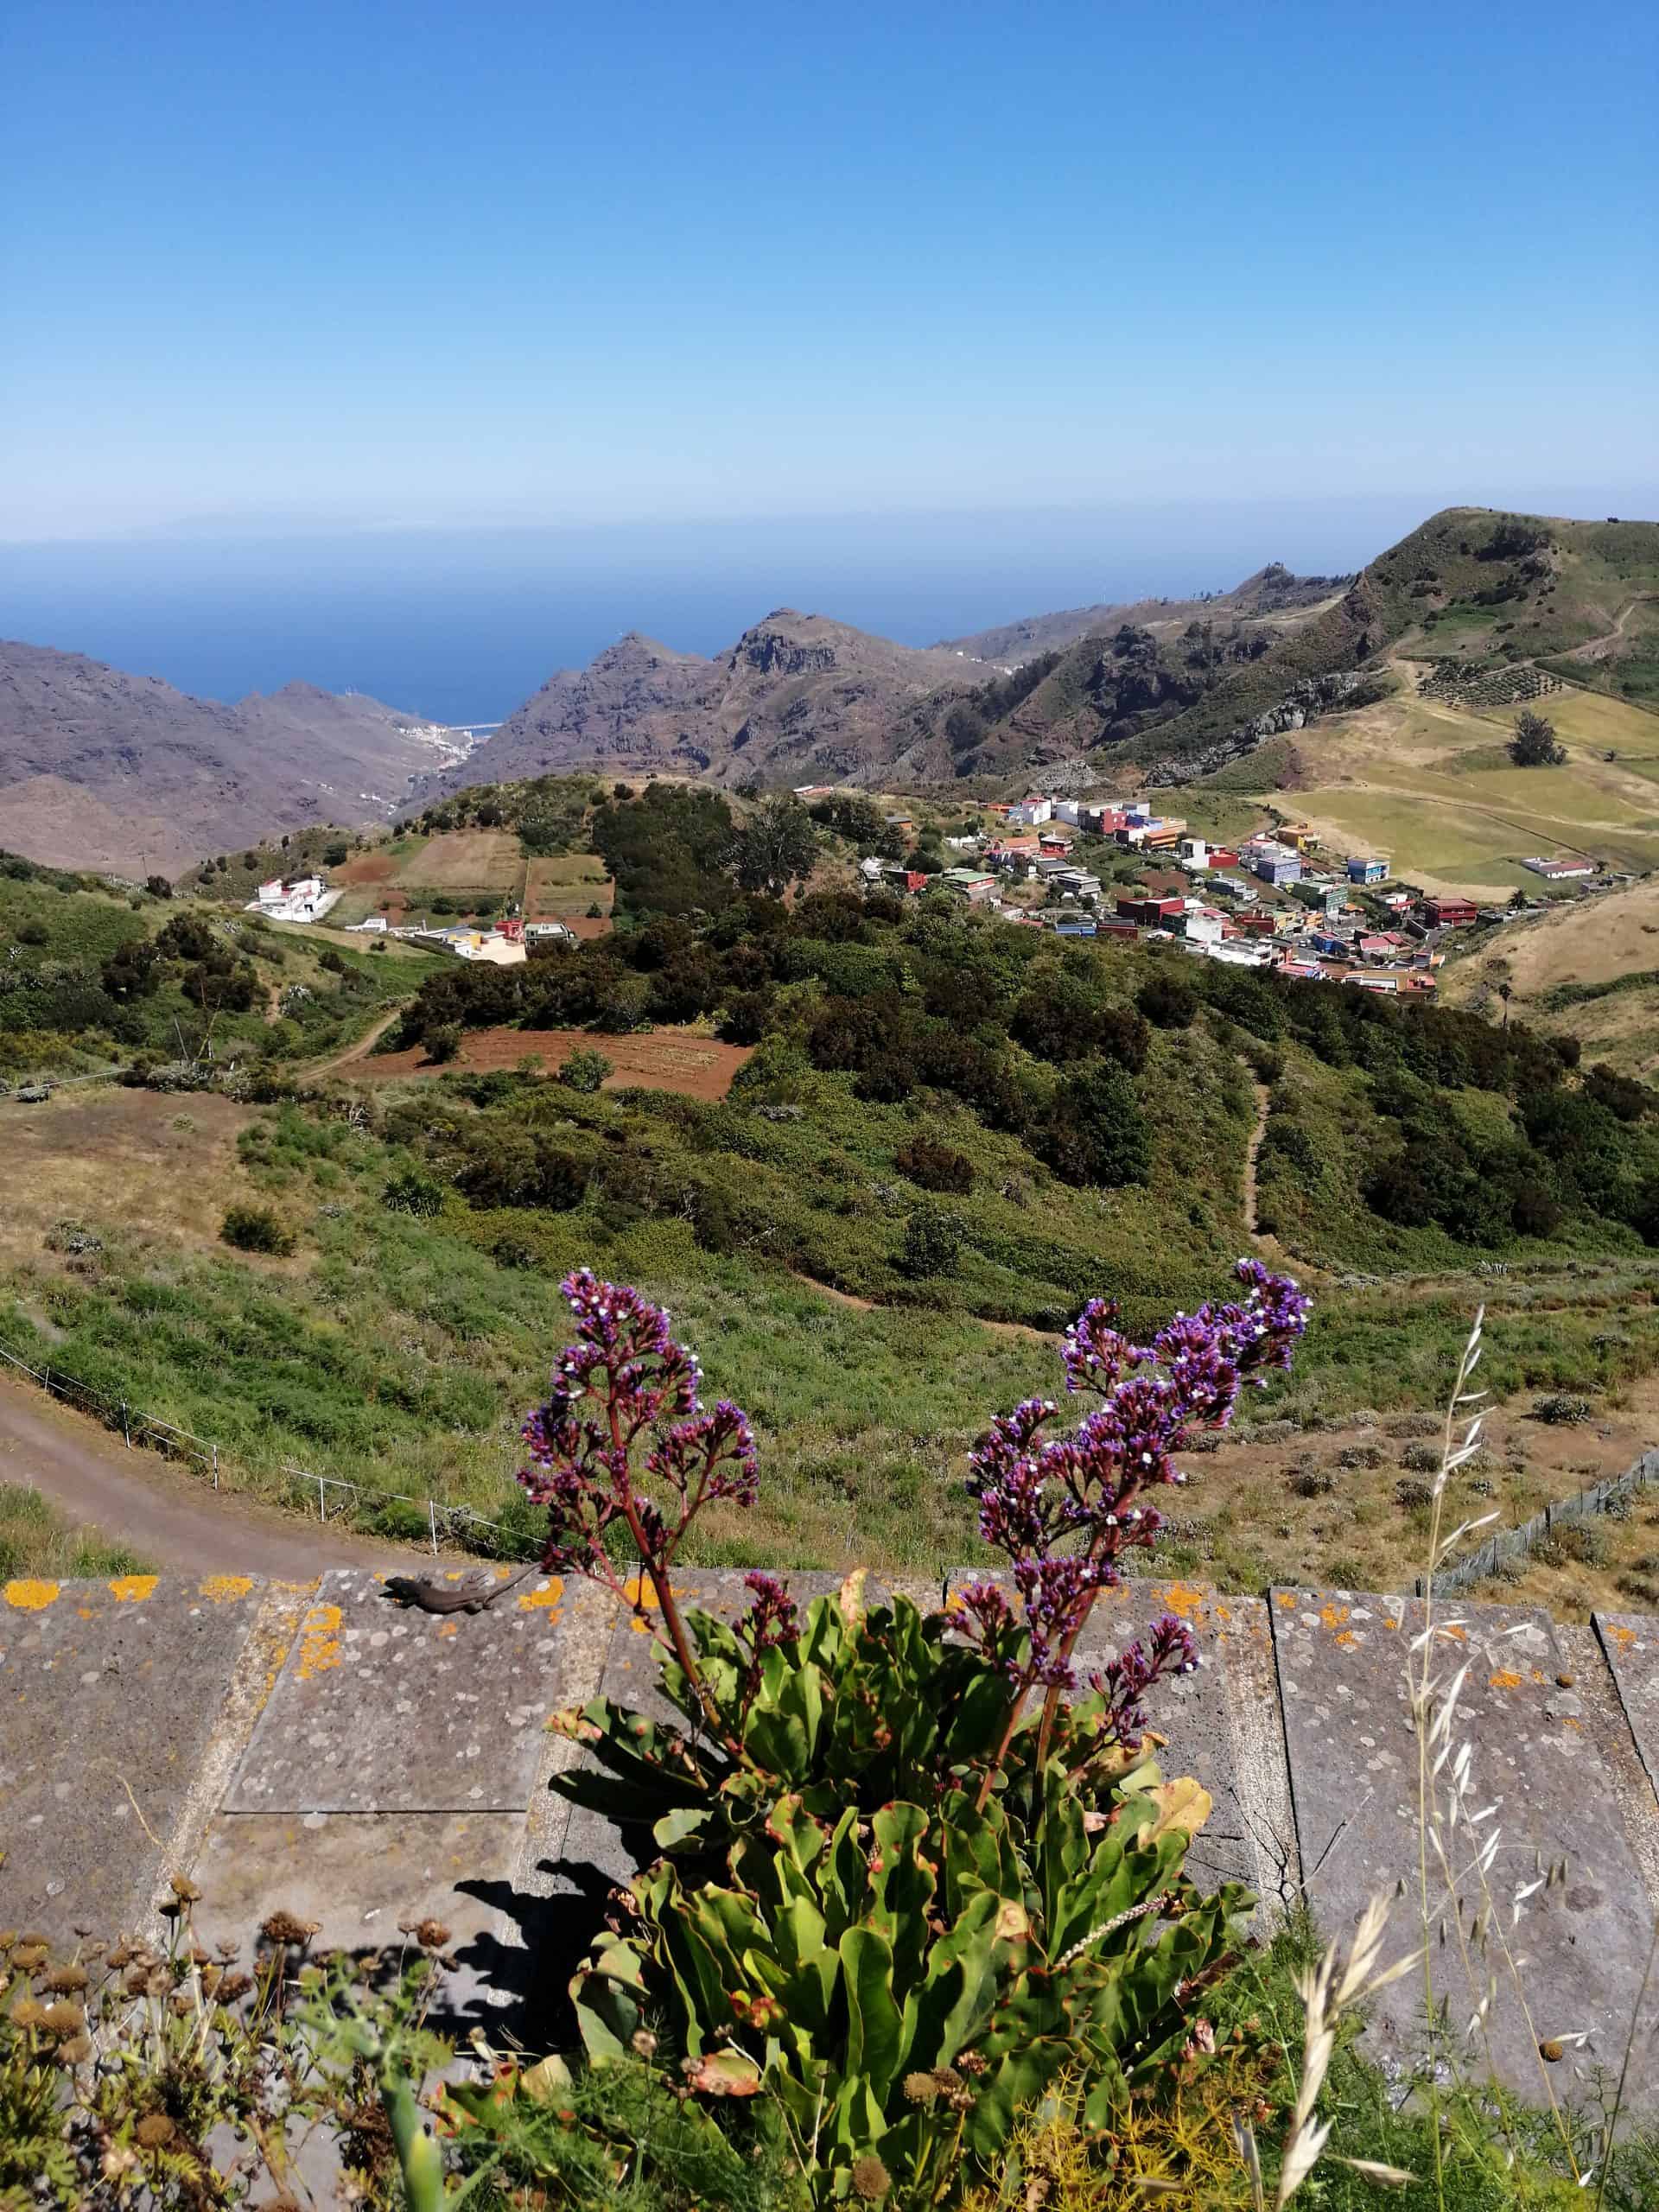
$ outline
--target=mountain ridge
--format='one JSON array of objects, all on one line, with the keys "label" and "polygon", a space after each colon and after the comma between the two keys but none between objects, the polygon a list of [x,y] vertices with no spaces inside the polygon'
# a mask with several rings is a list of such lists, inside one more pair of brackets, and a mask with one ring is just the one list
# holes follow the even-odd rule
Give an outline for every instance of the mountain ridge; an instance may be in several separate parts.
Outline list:
[{"label": "mountain ridge", "polygon": [[250,693],[234,704],[197,697],[153,677],[137,677],[86,655],[16,640],[0,640],[0,845],[46,864],[129,874],[173,873],[207,855],[321,819],[353,823],[389,817],[413,779],[433,764],[436,743],[416,718],[361,695],[334,695],[297,680],[270,695]]},{"label": "mountain ridge", "polygon": [[448,791],[482,781],[506,781],[580,766],[704,776],[723,782],[791,767],[834,779],[868,764],[882,734],[909,706],[929,695],[969,688],[977,672],[963,655],[942,648],[909,648],[823,615],[779,606],[715,656],[682,652],[630,631],[580,670],[559,670],[458,769],[443,777],[437,788]]}]

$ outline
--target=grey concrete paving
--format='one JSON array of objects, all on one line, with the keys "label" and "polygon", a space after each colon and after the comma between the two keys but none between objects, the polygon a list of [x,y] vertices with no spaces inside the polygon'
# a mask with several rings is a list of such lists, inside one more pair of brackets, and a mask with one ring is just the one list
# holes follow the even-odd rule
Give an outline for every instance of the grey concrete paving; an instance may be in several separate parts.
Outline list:
[{"label": "grey concrete paving", "polygon": [[[1447,1676],[1467,1665],[1449,1741],[1471,1751],[1477,1808],[1490,1807],[1501,1846],[1484,1884],[1471,1872],[1471,1834],[1459,1830],[1450,1847],[1456,1887],[1434,1884],[1430,1942],[1439,1988],[1460,2032],[1496,1979],[1489,2019],[1475,2050],[1522,2093],[1541,2094],[1545,2064],[1539,2046],[1565,2041],[1573,2063],[1618,2067],[1634,2018],[1652,1925],[1644,1882],[1618,1816],[1616,1794],[1547,1615],[1519,1605],[1440,1607],[1439,1666]],[[1274,1591],[1272,1613],[1297,1827],[1309,1902],[1326,1928],[1345,1930],[1372,1897],[1414,1881],[1419,1853],[1419,1756],[1407,1684],[1410,1641],[1424,1624],[1420,1603],[1363,1593]],[[1421,2046],[1422,1985],[1415,1976],[1396,1983],[1382,1998],[1376,2029],[1382,2046],[1403,2061]],[[1643,2004],[1635,2079],[1659,2086],[1659,1989]],[[1402,1948],[1416,1939],[1413,1903],[1397,1913]],[[1566,1878],[1545,1886],[1541,1878],[1559,1861]]]},{"label": "grey concrete paving", "polygon": [[[660,1715],[655,1642],[632,1615],[588,1586],[523,1585],[480,1615],[399,1612],[371,1573],[353,1569],[310,1587],[230,1576],[4,1586],[0,1600],[0,1924],[111,1935],[148,1924],[170,1872],[194,1872],[200,1932],[245,1944],[275,1909],[318,1924],[316,1944],[356,1951],[392,1944],[401,1919],[442,1921],[459,1962],[451,2024],[541,2043],[569,2028],[556,2008],[607,1895],[649,1839],[573,1809],[548,1781],[583,1754],[543,1726],[550,1711],[607,1691]],[[1548,2078],[1558,2093],[1574,2095],[1573,2069],[1618,2060],[1659,1890],[1659,1806],[1651,1779],[1657,1623],[1633,1615],[1559,1632],[1537,1611],[1514,1606],[1445,1611],[1447,1657],[1470,1662],[1458,1726],[1503,1837],[1491,1887],[1505,1908],[1475,1934],[1476,1895],[1436,1913],[1438,1984],[1467,2018],[1456,1961],[1465,1945],[1500,1983],[1491,2049],[1495,2063],[1525,2094],[1541,2090],[1534,2040],[1585,2034]],[[1168,1609],[1189,1621],[1208,1663],[1154,1704],[1166,1770],[1196,1773],[1216,1800],[1191,1862],[1200,1878],[1243,1878],[1276,1904],[1307,1898],[1332,1934],[1416,1865],[1416,1760],[1403,1673],[1417,1606],[1346,1592],[1276,1592],[1269,1606],[1179,1583],[1146,1583],[1103,1600],[1084,1646],[1084,1664],[1103,1660]],[[1659,2105],[1659,1990],[1652,1992],[1630,2073],[1637,2103]],[[737,1570],[677,1578],[685,1600],[728,1616],[748,1600]],[[1384,2009],[1379,2048],[1398,2060],[1414,2049],[1417,1990],[1403,1983]],[[1529,2026],[1509,1995],[1504,1946],[1516,1952],[1535,2015]],[[1507,1910],[1515,1889],[1559,1860],[1566,1879]],[[802,1600],[836,1585],[821,1575],[791,1578]],[[1398,1908],[1402,1946],[1414,1940],[1409,1902]]]},{"label": "grey concrete paving", "polygon": [[[478,1614],[433,1615],[394,1604],[378,1574],[344,1569],[323,1576],[232,1784],[226,1807],[236,1813],[524,1811],[547,1719],[567,1700],[563,1684],[561,1624],[566,1608],[604,1603],[585,1586],[568,1591],[557,1578],[523,1584]],[[508,1580],[511,1570],[452,1571],[448,1580],[469,1586]]]},{"label": "grey concrete paving", "polygon": [[108,1933],[137,1920],[159,1877],[175,1812],[208,1751],[260,1605],[260,1586],[246,1577],[143,1578],[95,1582],[11,1581],[0,1605],[0,1822],[2,1919],[65,1940],[77,1922]]},{"label": "grey concrete paving", "polygon": [[1630,1615],[1621,1616],[1597,1613],[1593,1624],[1644,1768],[1656,1793],[1659,1793],[1659,1617]]}]

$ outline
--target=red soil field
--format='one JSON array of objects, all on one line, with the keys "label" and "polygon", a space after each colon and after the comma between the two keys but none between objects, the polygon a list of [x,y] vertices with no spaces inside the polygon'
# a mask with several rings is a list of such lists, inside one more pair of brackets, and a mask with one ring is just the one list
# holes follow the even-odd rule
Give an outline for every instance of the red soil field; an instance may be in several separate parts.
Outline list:
[{"label": "red soil field", "polygon": [[[537,1055],[550,1077],[575,1048],[597,1049],[613,1063],[614,1071],[604,1084],[607,1089],[637,1087],[668,1090],[710,1102],[724,1098],[737,1071],[751,1056],[753,1048],[731,1045],[692,1031],[664,1027],[639,1035],[610,1036],[579,1030],[524,1030],[501,1027],[465,1031],[457,1057],[448,1067],[472,1071],[514,1069],[526,1056]],[[340,1063],[334,1072],[351,1079],[392,1079],[439,1075],[444,1068],[426,1060],[421,1047],[389,1054],[358,1055]]]}]

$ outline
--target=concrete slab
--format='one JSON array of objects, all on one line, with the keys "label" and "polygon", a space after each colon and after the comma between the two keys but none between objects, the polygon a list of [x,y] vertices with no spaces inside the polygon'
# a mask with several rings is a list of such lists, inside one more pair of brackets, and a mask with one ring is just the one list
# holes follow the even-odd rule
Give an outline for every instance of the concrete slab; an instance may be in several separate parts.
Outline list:
[{"label": "concrete slab", "polygon": [[[1521,1605],[1439,1607],[1447,1675],[1468,1662],[1452,1740],[1471,1745],[1479,1804],[1492,1807],[1502,1846],[1488,1880],[1494,1923],[1465,1975],[1461,1950],[1487,1898],[1472,1876],[1436,1911],[1433,1942],[1439,1989],[1460,2027],[1495,1975],[1489,2057],[1515,2089],[1535,2098],[1543,2088],[1537,2043],[1585,2034],[1573,2063],[1618,2067],[1637,2006],[1650,1930],[1641,1876],[1624,1833],[1614,1790],[1546,1614]],[[1364,1593],[1274,1590],[1272,1617],[1298,1833],[1309,1902],[1328,1933],[1345,1934],[1370,1899],[1413,1878],[1418,1859],[1418,1758],[1407,1688],[1408,1647],[1426,1618],[1421,1603]],[[1420,2050],[1421,1983],[1408,1976],[1383,1993],[1374,2032],[1385,2052],[1405,2060]],[[1659,2085],[1659,1991],[1644,2004],[1630,2082]],[[1513,1916],[1514,1892],[1564,1859],[1566,1884],[1537,1891]],[[1414,1907],[1402,1902],[1397,1937],[1402,1949],[1417,1940]],[[1518,1963],[1532,2020],[1524,2016],[1503,1946]]]},{"label": "concrete slab", "polygon": [[450,1931],[448,1949],[457,1963],[448,1986],[444,2031],[484,2020],[493,2027],[524,1990],[527,1954],[507,1904],[524,1823],[512,1813],[221,1815],[209,1826],[193,1878],[202,1893],[193,1919],[205,1944],[234,1943],[242,1965],[251,1962],[263,1923],[279,1910],[315,1928],[310,1953],[339,1950],[360,1957],[377,1953],[393,1963],[407,1942],[398,1923],[436,1920]]},{"label": "concrete slab", "polygon": [[259,1610],[263,1586],[249,1577],[143,1577],[93,1582],[11,1581],[0,1594],[0,1833],[6,1853],[0,1869],[0,1920],[64,1939],[76,1925],[108,1938],[130,1930],[152,1903],[176,1808],[188,1793],[226,1701],[234,1673]]},{"label": "concrete slab", "polygon": [[386,1597],[380,1574],[346,1569],[325,1575],[235,1775],[225,1807],[238,1813],[524,1811],[547,1717],[565,1701],[563,1656],[569,1624],[582,1608],[605,1601],[584,1587],[547,1578],[521,1586],[480,1613],[438,1616],[399,1607]]},{"label": "concrete slab", "polygon": [[1659,1795],[1659,1616],[1618,1616],[1597,1612],[1593,1617],[1593,1624],[1643,1766],[1656,1795]]},{"label": "concrete slab", "polygon": [[[1211,1792],[1212,1813],[1190,1849],[1187,1866],[1199,1882],[1237,1881],[1255,1886],[1260,1877],[1256,1851],[1241,1791],[1227,1680],[1230,1651],[1253,1636],[1259,1647],[1268,1633],[1258,1603],[1222,1598],[1206,1586],[1137,1579],[1099,1595],[1077,1649],[1077,1665],[1086,1673],[1116,1656],[1166,1613],[1183,1618],[1198,1643],[1201,1663],[1197,1674],[1170,1680],[1154,1691],[1147,1710],[1151,1728],[1167,1740],[1157,1757],[1166,1777],[1192,1775]],[[963,1570],[949,1578],[951,1591],[977,1579],[1004,1582],[1006,1578]]]}]

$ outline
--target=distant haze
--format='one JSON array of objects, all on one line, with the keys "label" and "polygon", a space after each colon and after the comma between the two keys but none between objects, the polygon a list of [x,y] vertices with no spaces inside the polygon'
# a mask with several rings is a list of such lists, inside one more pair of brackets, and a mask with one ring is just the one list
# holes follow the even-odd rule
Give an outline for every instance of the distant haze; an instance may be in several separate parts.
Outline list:
[{"label": "distant haze", "polygon": [[1659,505],[1653,492],[1452,485],[1386,499],[1197,504],[540,531],[308,531],[302,524],[221,537],[210,531],[0,548],[0,634],[84,653],[200,696],[229,700],[299,678],[333,690],[357,690],[447,723],[507,715],[557,667],[580,665],[631,628],[681,650],[713,652],[779,605],[823,613],[916,645],[1050,609],[1136,596],[1226,589],[1271,559],[1306,574],[1355,570],[1440,506],[1460,500],[1555,513],[1652,515]]}]

